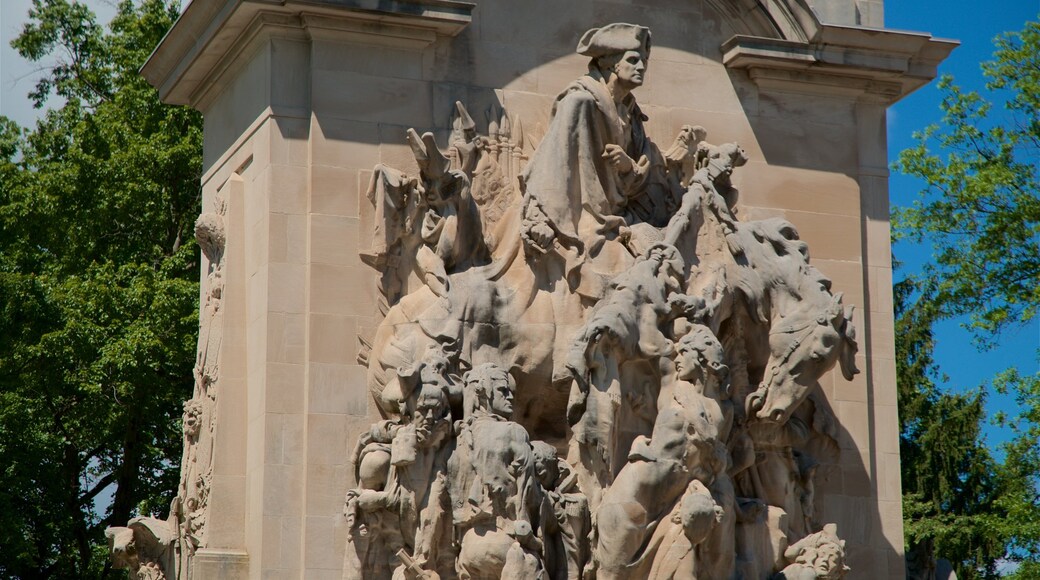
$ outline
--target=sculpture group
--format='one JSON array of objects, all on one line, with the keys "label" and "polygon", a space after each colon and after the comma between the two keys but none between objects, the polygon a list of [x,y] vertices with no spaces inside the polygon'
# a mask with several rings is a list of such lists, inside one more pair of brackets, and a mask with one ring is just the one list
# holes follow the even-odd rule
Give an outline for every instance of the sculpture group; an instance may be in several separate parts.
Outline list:
[{"label": "sculpture group", "polygon": [[851,309],[830,291],[830,281],[812,265],[794,226],[780,219],[741,221],[731,176],[748,158],[737,144],[711,145],[700,126],[685,126],[665,152],[645,135],[644,116],[631,92],[643,83],[650,51],[650,31],[642,26],[618,23],[587,31],[577,51],[590,58],[589,73],[565,88],[554,103],[552,119],[537,148],[528,157],[521,120],[495,114],[484,136],[459,102],[448,147],[441,150],[432,133],[407,132],[419,169],[417,176],[377,165],[369,192],[376,216],[375,243],[360,256],[379,271],[385,318],[358,358],[368,367],[367,385],[382,417],[358,442],[353,458],[357,487],[347,492],[345,580],[391,579],[838,578],[845,574],[844,543],[815,510],[814,470],[819,460],[837,458],[836,422],[820,391],[817,379],[836,366],[851,380],[857,348]]},{"label": "sculpture group", "polygon": [[[852,312],[813,266],[794,226],[783,219],[741,221],[731,175],[749,160],[737,144],[711,145],[702,126],[684,126],[666,152],[650,141],[632,91],[643,83],[651,47],[648,28],[618,22],[586,32],[576,50],[589,58],[589,73],[567,86],[556,100],[546,133],[530,156],[521,120],[494,112],[483,135],[463,104],[457,103],[449,145],[442,151],[432,134],[406,133],[420,171],[414,175],[377,165],[368,194],[375,211],[374,242],[360,257],[378,271],[384,320],[358,354],[381,419],[360,437],[352,456],[356,486],[346,493],[344,580],[487,579],[532,580],[840,578],[846,574],[844,543],[817,508],[814,476],[819,461],[837,461],[837,425],[817,380],[836,365],[851,380],[857,347]],[[193,397],[185,405],[181,483],[168,520],[143,517],[107,531],[114,561],[141,579],[189,577],[195,550],[206,546],[226,240],[221,199],[195,225],[208,266]]]}]

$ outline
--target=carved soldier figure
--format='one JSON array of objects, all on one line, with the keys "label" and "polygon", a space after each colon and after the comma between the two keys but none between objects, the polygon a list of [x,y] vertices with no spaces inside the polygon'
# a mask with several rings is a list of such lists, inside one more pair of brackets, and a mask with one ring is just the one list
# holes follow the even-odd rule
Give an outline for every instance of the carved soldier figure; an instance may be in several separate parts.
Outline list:
[{"label": "carved soldier figure", "polygon": [[542,571],[540,540],[536,537],[539,512],[540,490],[535,474],[534,455],[529,435],[523,427],[512,421],[515,382],[507,372],[494,364],[487,363],[478,366],[464,375],[464,420],[457,425],[458,443],[448,467],[454,525],[459,547],[457,571],[461,579],[538,578]]},{"label": "carved soldier figure", "polygon": [[420,365],[402,374],[394,385],[399,389],[400,419],[379,422],[363,440],[356,462],[360,488],[348,492],[345,511],[350,529],[344,579],[405,578],[407,569],[450,570],[451,556],[448,552],[450,535],[450,520],[447,508],[447,482],[445,473],[451,449],[451,417],[448,393],[440,380],[430,380],[436,374],[422,373],[426,365]]},{"label": "carved soldier figure", "polygon": [[[549,129],[523,174],[524,191],[522,236],[529,254],[538,255],[553,251],[564,257],[569,284],[583,295],[598,299],[604,290],[602,276],[613,276],[627,265],[619,257],[613,244],[603,244],[625,234],[624,226],[642,222],[658,227],[665,226],[681,192],[680,176],[668,173],[668,160],[647,137],[642,123],[647,120],[631,92],[644,83],[650,51],[650,31],[646,27],[623,23],[615,23],[587,31],[578,43],[577,53],[590,57],[588,74],[576,80],[557,97]],[[673,147],[670,152],[686,150]]]},{"label": "carved soldier figure", "polygon": [[545,560],[547,569],[554,580],[579,580],[589,556],[588,536],[591,526],[588,500],[577,486],[577,475],[566,461],[559,457],[556,448],[542,441],[533,441],[536,475],[544,493],[543,508],[549,513],[542,513],[542,533],[545,546]]}]

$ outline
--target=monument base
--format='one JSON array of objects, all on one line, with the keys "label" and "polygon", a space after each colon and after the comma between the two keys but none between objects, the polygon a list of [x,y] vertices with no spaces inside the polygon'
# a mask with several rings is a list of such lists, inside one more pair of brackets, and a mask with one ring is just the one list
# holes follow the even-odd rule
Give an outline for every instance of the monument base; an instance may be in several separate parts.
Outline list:
[{"label": "monument base", "polygon": [[197,550],[192,565],[192,579],[199,580],[219,579],[224,580],[246,580],[249,576],[249,556],[245,551],[217,549],[204,549]]}]

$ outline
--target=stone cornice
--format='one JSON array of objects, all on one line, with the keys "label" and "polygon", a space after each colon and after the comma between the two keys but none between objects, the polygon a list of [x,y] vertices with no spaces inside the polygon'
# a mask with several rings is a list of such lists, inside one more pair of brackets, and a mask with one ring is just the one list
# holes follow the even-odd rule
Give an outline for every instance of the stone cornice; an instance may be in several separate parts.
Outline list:
[{"label": "stone cornice", "polygon": [[194,0],[185,10],[142,68],[141,73],[159,92],[161,99],[166,103],[196,106],[207,80],[211,80],[264,28],[270,26],[284,34],[315,35],[331,30],[347,32],[357,40],[395,38],[421,47],[432,43],[438,35],[455,36],[470,23],[475,4],[458,0]]},{"label": "stone cornice", "polygon": [[937,39],[922,33],[821,24],[811,39],[804,41],[737,35],[722,44],[723,61],[728,68],[746,70],[751,78],[763,88],[856,96],[888,104],[895,102],[932,80],[936,76],[938,64],[960,43],[951,40]]},{"label": "stone cornice", "polygon": [[734,28],[750,35],[766,38],[776,38],[794,41],[806,41],[817,33],[820,24],[818,19],[805,0],[706,0],[715,10],[726,17]]}]

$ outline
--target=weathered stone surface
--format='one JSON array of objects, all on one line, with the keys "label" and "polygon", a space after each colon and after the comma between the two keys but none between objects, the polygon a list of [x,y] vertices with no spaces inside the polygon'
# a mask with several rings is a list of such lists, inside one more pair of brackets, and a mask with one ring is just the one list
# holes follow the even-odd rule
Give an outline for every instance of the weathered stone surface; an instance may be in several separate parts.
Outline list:
[{"label": "weathered stone surface", "polygon": [[[173,578],[747,578],[841,576],[846,560],[856,578],[893,577],[902,548],[894,406],[884,107],[928,79],[951,45],[924,35],[854,28],[879,22],[881,1],[830,0],[819,6],[824,23],[802,3],[644,0],[483,1],[195,0],[143,70],[168,100],[196,106],[206,118],[203,243],[206,249],[198,392],[186,407],[185,462],[176,509],[149,529],[170,531],[169,550],[157,549],[120,564]],[[223,222],[224,242],[210,225],[215,215]],[[836,522],[848,544],[842,546],[827,523]]]},{"label": "weathered stone surface", "polygon": [[[375,208],[374,244],[361,259],[383,272],[381,287],[387,315],[364,355],[369,367],[369,389],[385,418],[359,441],[358,488],[348,492],[347,513],[354,534],[348,542],[345,578],[383,578],[431,575],[467,578],[673,578],[788,577],[840,577],[846,568],[817,554],[822,537],[843,550],[830,525],[823,534],[815,505],[816,448],[838,451],[836,420],[820,401],[819,377],[839,363],[846,380],[858,372],[852,309],[830,292],[831,281],[809,264],[807,247],[792,224],[782,219],[740,221],[732,176],[749,158],[738,144],[711,145],[702,126],[685,126],[665,153],[647,138],[632,90],[642,85],[650,50],[650,30],[630,24],[613,24],[586,32],[576,51],[591,58],[588,72],[559,95],[546,133],[528,161],[512,129],[520,120],[494,114],[483,137],[463,104],[457,103],[448,149],[441,151],[432,133],[407,132],[419,174],[376,166],[368,195]],[[442,496],[435,503],[381,499],[400,495],[402,455],[417,456],[416,426],[447,416],[459,418],[454,430],[437,439],[448,459],[446,483],[441,470],[424,471],[408,481]],[[556,449],[566,451],[571,515],[557,498]],[[430,388],[439,398],[426,415],[407,411],[413,394]],[[466,367],[461,405],[447,415],[456,377]],[[550,465],[536,469],[535,447]],[[563,401],[567,405],[536,405],[538,398]],[[411,275],[421,282],[411,290],[403,283]]]}]

